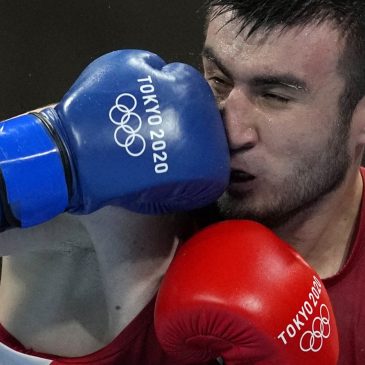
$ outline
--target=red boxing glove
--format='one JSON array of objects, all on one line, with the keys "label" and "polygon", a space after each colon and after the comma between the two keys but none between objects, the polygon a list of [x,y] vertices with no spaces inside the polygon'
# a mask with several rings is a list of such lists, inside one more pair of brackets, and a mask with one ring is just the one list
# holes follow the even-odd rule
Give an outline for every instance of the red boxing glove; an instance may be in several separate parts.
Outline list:
[{"label": "red boxing glove", "polygon": [[169,268],[158,293],[155,312],[155,324],[157,336],[163,348],[178,361],[189,363],[198,363],[222,356],[226,364],[336,365],[338,357],[338,335],[334,316],[330,301],[324,286],[315,272],[291,247],[262,225],[249,221],[226,221],[207,228],[196,235],[182,246]]}]

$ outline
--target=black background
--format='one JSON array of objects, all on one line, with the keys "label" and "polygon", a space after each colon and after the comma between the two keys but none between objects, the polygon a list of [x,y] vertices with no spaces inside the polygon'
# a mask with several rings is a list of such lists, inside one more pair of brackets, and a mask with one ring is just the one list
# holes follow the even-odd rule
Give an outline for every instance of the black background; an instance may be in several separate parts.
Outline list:
[{"label": "black background", "polygon": [[203,12],[199,10],[203,2],[202,0],[171,1],[167,0],[46,0],[0,0],[0,120],[58,101],[68,89],[83,69],[93,60],[99,56],[113,50],[131,48],[144,49],[157,53],[168,62],[181,61],[200,67],[199,55],[203,40]]}]

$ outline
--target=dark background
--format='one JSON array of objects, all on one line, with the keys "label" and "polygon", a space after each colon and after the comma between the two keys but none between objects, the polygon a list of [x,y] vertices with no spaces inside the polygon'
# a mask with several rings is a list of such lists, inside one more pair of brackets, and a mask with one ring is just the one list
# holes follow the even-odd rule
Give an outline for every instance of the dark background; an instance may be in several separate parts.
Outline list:
[{"label": "dark background", "polygon": [[129,48],[145,49],[157,53],[167,61],[183,61],[199,67],[199,54],[203,40],[203,12],[198,12],[203,0],[170,1],[166,0],[62,0],[0,0],[0,121],[4,119],[59,100],[84,68],[97,57],[113,50]]}]

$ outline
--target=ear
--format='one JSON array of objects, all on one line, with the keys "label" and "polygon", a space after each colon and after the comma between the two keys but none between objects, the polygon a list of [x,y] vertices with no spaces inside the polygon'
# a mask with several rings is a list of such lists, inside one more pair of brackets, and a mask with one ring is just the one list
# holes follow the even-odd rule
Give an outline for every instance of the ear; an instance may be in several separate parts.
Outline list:
[{"label": "ear", "polygon": [[358,103],[353,113],[352,118],[352,129],[354,133],[356,141],[356,144],[359,145],[365,146],[365,96],[363,96],[363,97]]}]

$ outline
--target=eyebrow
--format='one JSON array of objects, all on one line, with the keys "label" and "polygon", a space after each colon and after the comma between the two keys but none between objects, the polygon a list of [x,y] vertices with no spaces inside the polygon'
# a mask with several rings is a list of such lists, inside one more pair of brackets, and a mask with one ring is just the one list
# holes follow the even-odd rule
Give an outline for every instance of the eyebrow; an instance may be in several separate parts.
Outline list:
[{"label": "eyebrow", "polygon": [[285,73],[283,74],[280,73],[276,74],[265,74],[258,76],[253,77],[250,84],[257,87],[263,86],[273,86],[284,87],[296,90],[296,91],[301,92],[308,93],[309,91],[308,84],[307,86],[306,82],[289,73]]},{"label": "eyebrow", "polygon": [[[297,91],[306,93],[309,92],[309,87],[305,81],[289,73],[270,73],[266,74],[262,74],[255,76],[253,76],[249,83],[251,85],[255,87],[263,87],[267,86],[276,87],[284,87],[292,89]],[[215,54],[213,50],[209,47],[204,47],[201,53],[202,57],[204,57],[215,64],[224,74],[232,79],[233,78],[231,73],[224,64]]]},{"label": "eyebrow", "polygon": [[224,66],[223,62],[215,55],[213,50],[209,47],[204,47],[201,53],[201,56],[207,59],[212,62],[227,76],[231,78],[232,78],[232,76],[228,69]]}]

